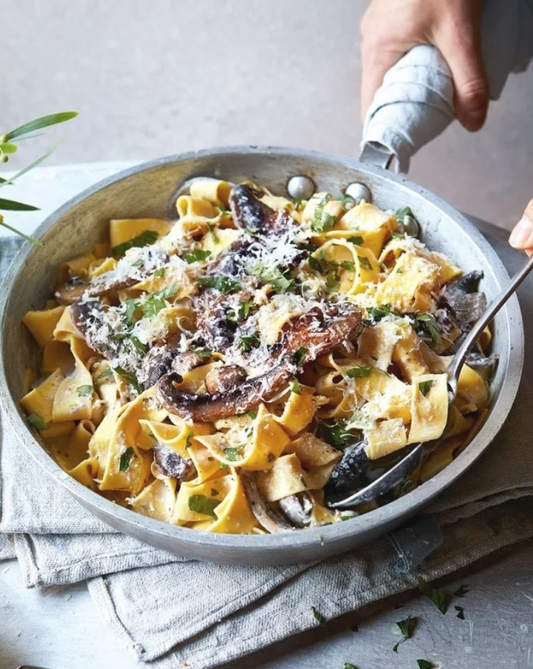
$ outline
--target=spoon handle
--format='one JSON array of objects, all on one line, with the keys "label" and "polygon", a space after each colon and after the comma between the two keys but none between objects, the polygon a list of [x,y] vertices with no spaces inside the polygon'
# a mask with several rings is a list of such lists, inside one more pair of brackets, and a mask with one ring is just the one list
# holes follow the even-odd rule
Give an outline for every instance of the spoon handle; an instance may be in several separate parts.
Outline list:
[{"label": "spoon handle", "polygon": [[456,394],[458,379],[466,358],[484,329],[489,324],[500,309],[515,292],[519,286],[533,269],[533,254],[527,262],[514,276],[509,283],[499,294],[475,324],[455,354],[448,369],[448,384],[454,396]]}]

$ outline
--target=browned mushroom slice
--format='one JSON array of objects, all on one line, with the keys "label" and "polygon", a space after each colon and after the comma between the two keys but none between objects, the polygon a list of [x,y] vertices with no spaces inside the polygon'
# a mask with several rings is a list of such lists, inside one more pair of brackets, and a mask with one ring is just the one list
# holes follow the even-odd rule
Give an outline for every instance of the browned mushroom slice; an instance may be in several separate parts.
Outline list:
[{"label": "browned mushroom slice", "polygon": [[282,340],[271,357],[272,368],[264,374],[249,378],[230,389],[211,395],[192,395],[179,390],[175,385],[181,381],[177,375],[169,374],[161,378],[158,384],[158,397],[163,406],[171,413],[196,422],[213,422],[219,419],[245,413],[257,407],[261,402],[272,398],[294,374],[296,367],[290,356],[301,348],[306,348],[307,354],[306,362],[310,362],[334,349],[337,345],[346,339],[350,339],[360,325],[361,317],[359,310],[351,305],[335,306],[325,306],[323,311],[318,308],[312,310],[288,324]]},{"label": "browned mushroom slice", "polygon": [[265,501],[258,489],[254,474],[250,472],[241,469],[239,473],[250,508],[253,514],[264,529],[271,533],[276,533],[289,531],[295,529]]},{"label": "browned mushroom slice", "polygon": [[55,294],[57,301],[61,304],[69,305],[74,303],[82,298],[86,294],[90,297],[98,297],[102,296],[125,289],[139,282],[140,279],[136,277],[129,277],[120,281],[115,281],[109,284],[85,282],[77,277],[73,277],[59,286]]},{"label": "browned mushroom slice", "polygon": [[70,313],[70,317],[73,324],[78,333],[84,338],[89,347],[98,352],[106,358],[110,358],[117,354],[121,347],[121,342],[114,336],[115,334],[105,318],[105,306],[97,298],[84,301],[78,301],[71,306]]},{"label": "browned mushroom slice", "polygon": [[309,526],[311,522],[311,517],[313,509],[313,500],[308,492],[301,493],[288,496],[279,500],[279,506],[283,513],[294,526],[301,528]]},{"label": "browned mushroom slice", "polygon": [[171,448],[167,446],[158,443],[154,447],[153,451],[154,455],[154,466],[165,476],[177,479],[180,483],[185,481],[189,481],[195,478],[197,474],[196,469],[192,460],[187,458],[183,458]]},{"label": "browned mushroom slice", "polygon": [[260,232],[265,235],[272,234],[283,234],[294,222],[287,210],[275,211],[259,199],[264,194],[248,185],[240,185],[233,188],[230,194],[229,203],[233,218],[236,226],[249,232]]},{"label": "browned mushroom slice", "polygon": [[139,380],[145,389],[150,388],[155,385],[160,378],[171,371],[176,373],[181,376],[202,364],[202,358],[192,351],[180,352],[180,334],[171,335],[159,343],[153,346],[144,358],[138,376]]},{"label": "browned mushroom slice", "polygon": [[215,367],[209,371],[204,380],[204,382],[207,392],[211,395],[218,393],[222,393],[227,391],[246,379],[246,371],[241,367],[237,365],[226,365],[228,366]]}]

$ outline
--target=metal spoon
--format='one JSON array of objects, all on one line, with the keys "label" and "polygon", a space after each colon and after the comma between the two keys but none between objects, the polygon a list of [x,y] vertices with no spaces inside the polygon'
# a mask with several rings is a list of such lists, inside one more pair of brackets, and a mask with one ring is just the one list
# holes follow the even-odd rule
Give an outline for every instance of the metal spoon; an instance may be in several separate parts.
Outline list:
[{"label": "metal spoon", "polygon": [[[422,463],[426,456],[434,450],[441,443],[441,439],[417,444],[407,455],[394,466],[368,485],[344,499],[328,503],[329,507],[342,509],[352,507],[362,503],[370,501],[387,492],[400,483]],[[447,370],[448,378],[448,389],[449,405],[453,402],[456,396],[460,373],[467,357],[482,332],[527,276],[533,268],[533,255],[522,269],[518,271],[507,286],[500,293],[475,324],[455,354]]]}]

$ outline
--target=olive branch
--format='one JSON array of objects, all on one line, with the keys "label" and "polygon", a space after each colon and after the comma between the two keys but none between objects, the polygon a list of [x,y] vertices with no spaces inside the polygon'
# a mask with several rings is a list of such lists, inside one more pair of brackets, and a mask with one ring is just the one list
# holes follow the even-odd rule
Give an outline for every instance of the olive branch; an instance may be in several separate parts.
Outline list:
[{"label": "olive branch", "polygon": [[[79,115],[74,111],[68,111],[48,115],[37,118],[24,124],[5,134],[0,137],[0,160],[3,164],[9,161],[9,155],[18,152],[18,145],[12,141],[16,139],[20,141],[33,138],[39,135],[34,132],[67,121]],[[0,188],[12,184],[18,179],[48,158],[56,149],[60,142],[58,142],[43,155],[8,179],[0,178]],[[0,198],[0,210],[19,211],[38,211],[38,207],[8,199]],[[0,225],[6,228],[34,244],[42,246],[41,242],[23,233],[5,222],[4,217],[0,213]]]}]

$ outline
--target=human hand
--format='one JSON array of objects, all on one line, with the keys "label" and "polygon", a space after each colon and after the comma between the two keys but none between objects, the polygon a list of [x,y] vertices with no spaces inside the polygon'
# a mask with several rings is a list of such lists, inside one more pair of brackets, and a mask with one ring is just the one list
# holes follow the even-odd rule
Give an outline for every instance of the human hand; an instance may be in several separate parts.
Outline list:
[{"label": "human hand", "polygon": [[533,198],[527,206],[522,218],[516,225],[511,233],[509,240],[510,245],[516,249],[523,250],[530,256],[533,254]]},{"label": "human hand", "polygon": [[373,0],[361,21],[362,45],[362,115],[363,119],[385,74],[407,51],[418,44],[429,44],[437,47],[449,65],[454,80],[456,113],[459,120],[465,128],[471,131],[479,130],[485,122],[489,98],[489,89],[480,52],[480,22],[484,0]]}]

